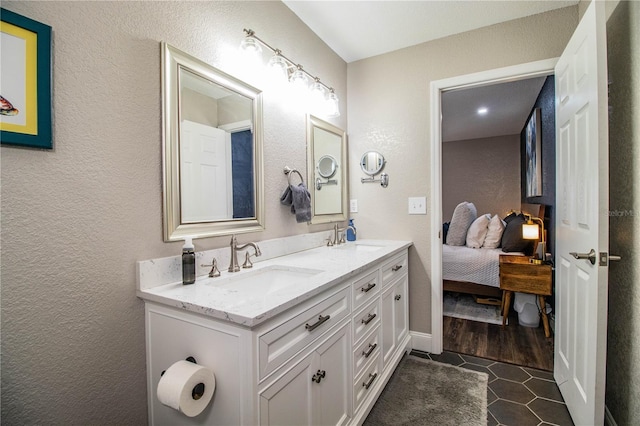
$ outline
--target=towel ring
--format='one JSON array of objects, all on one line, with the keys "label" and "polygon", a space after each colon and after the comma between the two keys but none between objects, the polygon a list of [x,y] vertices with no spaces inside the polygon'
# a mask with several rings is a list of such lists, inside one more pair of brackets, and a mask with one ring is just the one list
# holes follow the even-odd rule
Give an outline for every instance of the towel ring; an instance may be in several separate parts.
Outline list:
[{"label": "towel ring", "polygon": [[288,183],[291,187],[291,177],[292,173],[295,173],[300,177],[301,183],[304,183],[304,181],[303,177],[300,172],[296,169],[292,169],[288,166],[285,166],[284,169],[285,176],[286,174],[288,178]]}]

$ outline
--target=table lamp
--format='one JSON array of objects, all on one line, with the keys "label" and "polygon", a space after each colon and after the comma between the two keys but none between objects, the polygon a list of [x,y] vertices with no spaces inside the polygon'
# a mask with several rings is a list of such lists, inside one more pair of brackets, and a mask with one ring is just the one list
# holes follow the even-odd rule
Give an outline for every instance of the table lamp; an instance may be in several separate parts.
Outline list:
[{"label": "table lamp", "polygon": [[[532,259],[532,263],[543,263],[546,259],[546,246],[544,224],[543,219],[526,214],[524,215],[528,221],[522,225],[522,238],[530,240],[539,240],[534,258]],[[536,223],[533,222],[539,222],[540,226]]]}]

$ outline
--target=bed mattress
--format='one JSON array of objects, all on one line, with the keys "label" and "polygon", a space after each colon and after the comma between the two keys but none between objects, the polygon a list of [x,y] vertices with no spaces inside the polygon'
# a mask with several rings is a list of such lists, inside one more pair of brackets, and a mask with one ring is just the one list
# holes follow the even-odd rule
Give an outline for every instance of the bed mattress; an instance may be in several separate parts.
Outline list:
[{"label": "bed mattress", "polygon": [[499,255],[523,255],[523,253],[516,252],[504,253],[501,248],[493,249],[482,248],[476,249],[463,246],[450,246],[443,243],[443,279],[446,280],[469,282],[499,288]]}]

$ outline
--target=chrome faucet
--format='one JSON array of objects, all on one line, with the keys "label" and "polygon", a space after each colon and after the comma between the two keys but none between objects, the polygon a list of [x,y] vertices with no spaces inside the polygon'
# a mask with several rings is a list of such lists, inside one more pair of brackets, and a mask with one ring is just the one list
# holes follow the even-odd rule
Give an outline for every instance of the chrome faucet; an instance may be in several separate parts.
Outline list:
[{"label": "chrome faucet", "polygon": [[230,243],[231,255],[231,259],[229,267],[227,272],[236,272],[240,271],[240,267],[238,261],[237,252],[244,249],[248,247],[253,247],[255,252],[255,256],[261,256],[260,250],[257,244],[253,242],[247,243],[240,246],[237,245],[237,240],[235,235],[232,235]]},{"label": "chrome faucet", "polygon": [[354,233],[355,236],[356,234],[356,229],[352,226],[350,225],[344,228],[339,228],[337,222],[334,226],[334,236],[332,244],[327,244],[330,245],[338,245],[346,242],[345,239],[344,233],[347,229],[351,229]]}]

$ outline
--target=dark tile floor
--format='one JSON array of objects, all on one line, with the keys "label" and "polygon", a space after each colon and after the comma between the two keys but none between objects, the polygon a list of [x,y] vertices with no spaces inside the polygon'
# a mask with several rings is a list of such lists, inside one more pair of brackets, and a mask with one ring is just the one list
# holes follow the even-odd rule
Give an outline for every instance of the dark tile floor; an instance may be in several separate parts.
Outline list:
[{"label": "dark tile floor", "polygon": [[551,372],[533,369],[457,353],[446,351],[439,355],[414,350],[410,354],[465,368],[488,373],[488,386],[487,393],[488,413],[487,426],[501,425],[534,426],[550,425],[567,426],[574,425]]}]

